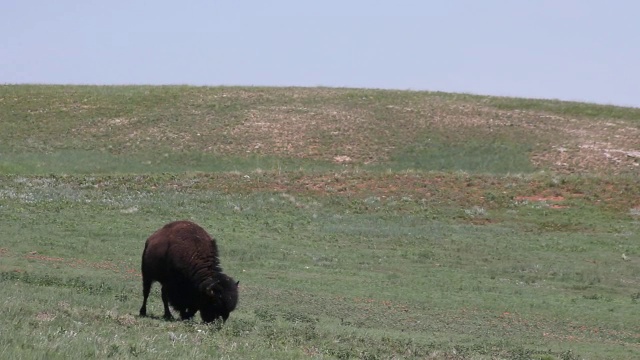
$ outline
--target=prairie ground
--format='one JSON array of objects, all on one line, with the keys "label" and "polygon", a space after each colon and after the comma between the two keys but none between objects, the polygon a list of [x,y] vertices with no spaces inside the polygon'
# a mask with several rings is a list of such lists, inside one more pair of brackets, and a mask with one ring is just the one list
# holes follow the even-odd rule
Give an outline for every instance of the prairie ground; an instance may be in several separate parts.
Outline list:
[{"label": "prairie ground", "polygon": [[[325,88],[283,88],[0,85],[0,300],[0,357],[5,358],[236,358],[403,359],[632,359],[640,357],[640,329],[636,320],[640,299],[640,109],[555,101],[502,98],[443,93]],[[241,281],[240,305],[222,328],[195,321],[164,321],[157,284],[150,299],[150,318],[137,317],[141,301],[140,257],[145,238],[166,222],[185,218],[198,222],[217,239],[224,271]]]}]

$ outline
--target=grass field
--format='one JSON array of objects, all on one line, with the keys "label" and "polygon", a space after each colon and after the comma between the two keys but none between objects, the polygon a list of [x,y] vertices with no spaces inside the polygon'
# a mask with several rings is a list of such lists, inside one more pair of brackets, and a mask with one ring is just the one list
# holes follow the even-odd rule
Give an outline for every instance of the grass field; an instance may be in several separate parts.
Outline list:
[{"label": "grass field", "polygon": [[[500,98],[444,93],[318,88],[287,88],[4,85],[0,93],[0,359],[131,358],[310,359],[640,359],[640,109],[543,100]],[[194,321],[164,321],[158,285],[153,286],[148,318],[137,317],[141,301],[140,258],[145,239],[164,223],[181,218],[196,221],[217,238],[223,270],[241,282],[239,307],[221,329]]]}]

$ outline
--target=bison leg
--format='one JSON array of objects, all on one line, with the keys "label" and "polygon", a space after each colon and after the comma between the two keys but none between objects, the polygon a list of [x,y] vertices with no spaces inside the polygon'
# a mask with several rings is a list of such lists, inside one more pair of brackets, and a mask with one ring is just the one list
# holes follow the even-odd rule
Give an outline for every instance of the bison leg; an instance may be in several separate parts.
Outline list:
[{"label": "bison leg", "polygon": [[180,310],[181,319],[183,320],[187,320],[192,319],[196,312],[190,309]]},{"label": "bison leg", "polygon": [[173,317],[169,309],[168,292],[167,286],[163,285],[161,289],[161,295],[164,307],[164,318],[168,320],[173,319]]},{"label": "bison leg", "polygon": [[150,291],[152,283],[151,281],[147,281],[149,280],[143,276],[143,303],[141,308],[140,309],[140,316],[146,316],[146,309],[147,301]]}]

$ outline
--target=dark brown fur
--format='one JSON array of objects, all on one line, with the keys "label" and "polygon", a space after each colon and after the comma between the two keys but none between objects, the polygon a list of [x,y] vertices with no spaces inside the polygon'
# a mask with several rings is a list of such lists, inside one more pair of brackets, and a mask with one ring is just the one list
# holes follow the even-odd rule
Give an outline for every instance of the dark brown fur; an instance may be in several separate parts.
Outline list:
[{"label": "dark brown fur", "polygon": [[218,252],[215,240],[200,226],[190,221],[176,221],[166,225],[147,238],[142,257],[143,303],[140,312],[140,316],[146,316],[146,305],[152,283],[156,281],[161,283],[161,290],[164,307],[164,317],[168,319],[172,318],[169,305],[180,313],[181,319],[191,319],[198,310],[203,322],[210,322],[221,317],[225,322],[230,314],[235,308],[238,300],[238,283],[223,273],[219,265]]}]

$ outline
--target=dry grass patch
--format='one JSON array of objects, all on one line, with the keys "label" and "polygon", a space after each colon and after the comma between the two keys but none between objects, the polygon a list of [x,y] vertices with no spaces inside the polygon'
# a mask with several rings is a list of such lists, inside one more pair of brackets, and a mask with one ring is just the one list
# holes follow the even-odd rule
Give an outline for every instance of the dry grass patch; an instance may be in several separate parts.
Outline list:
[{"label": "dry grass patch", "polygon": [[56,315],[49,312],[44,311],[36,314],[35,319],[40,322],[48,322],[53,321],[56,317]]},{"label": "dry grass patch", "polygon": [[374,124],[376,119],[372,111],[365,109],[353,109],[347,110],[339,108],[283,106],[285,107],[264,107],[251,110],[247,112],[245,121],[231,130],[230,135],[237,140],[232,142],[241,149],[233,149],[227,145],[228,153],[240,152],[314,159],[331,160],[339,156],[346,156],[358,162],[369,162],[384,158],[389,155],[376,149],[369,151],[376,141],[371,134],[378,130]]},{"label": "dry grass patch", "polygon": [[640,153],[636,150],[640,148],[640,128],[632,126],[627,122],[612,120],[595,121],[591,119],[566,119],[559,117],[554,117],[555,122],[547,123],[548,134],[557,133],[557,140],[546,149],[542,149],[533,156],[532,160],[537,166],[549,168],[560,173],[586,173],[590,172],[603,173],[640,173]]}]

